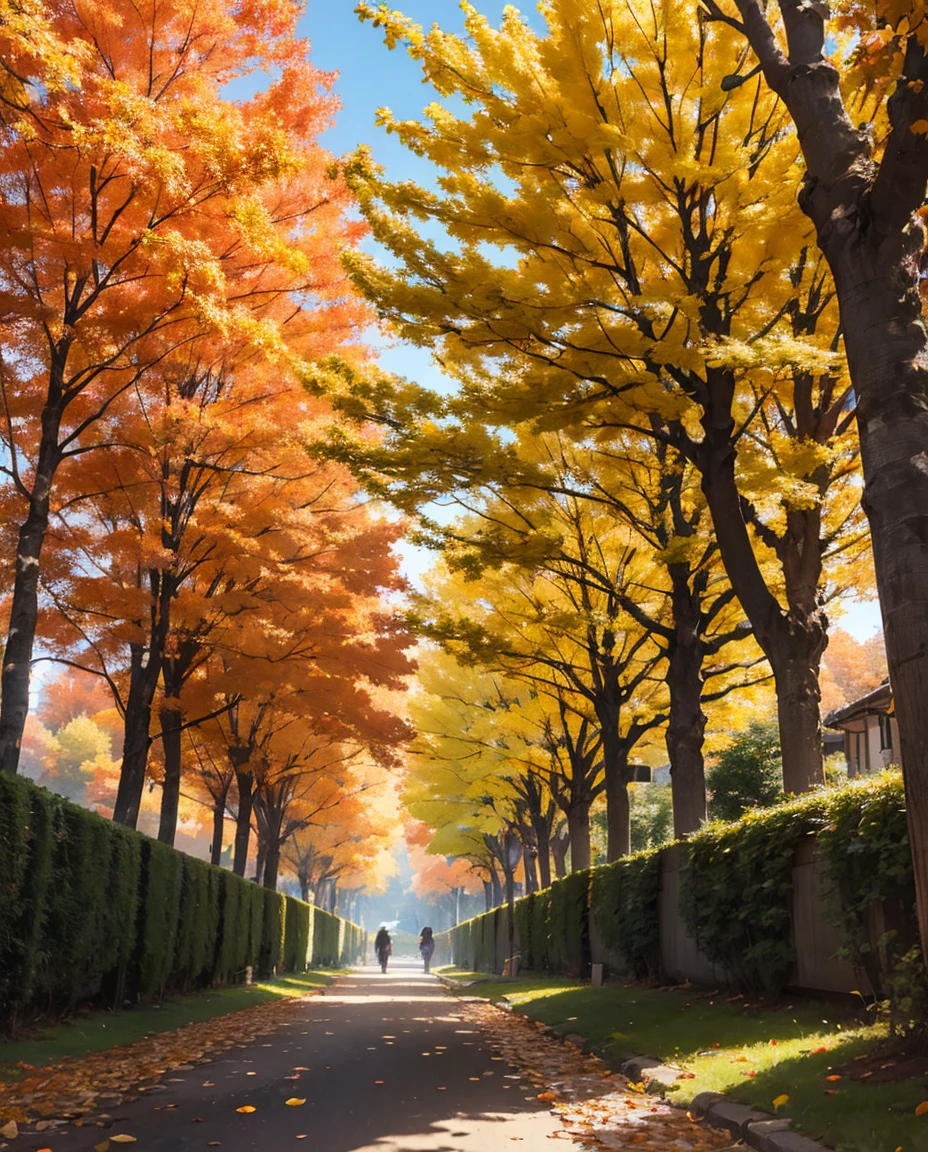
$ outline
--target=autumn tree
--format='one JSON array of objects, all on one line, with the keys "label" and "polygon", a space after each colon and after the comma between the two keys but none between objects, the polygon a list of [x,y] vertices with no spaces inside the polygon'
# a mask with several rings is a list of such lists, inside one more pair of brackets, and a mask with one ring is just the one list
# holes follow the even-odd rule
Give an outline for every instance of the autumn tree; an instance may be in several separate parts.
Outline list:
[{"label": "autumn tree", "polygon": [[882,633],[878,632],[864,641],[859,641],[843,628],[837,628],[833,631],[825,659],[826,670],[836,685],[838,695],[832,707],[839,707],[852,702],[877,688],[885,680],[887,673],[886,653]]},{"label": "autumn tree", "polygon": [[[645,0],[602,6],[567,0],[546,7],[547,35],[539,36],[511,9],[497,31],[473,10],[467,14],[468,41],[434,30],[428,35],[398,15],[362,7],[362,14],[385,27],[390,44],[405,43],[441,97],[464,97],[466,116],[436,102],[421,121],[398,122],[384,111],[385,125],[442,171],[440,191],[387,183],[365,155],[358,156],[352,178],[375,233],[400,263],[395,273],[362,256],[352,261],[357,281],[402,335],[434,349],[462,386],[456,408],[465,422],[488,419],[599,437],[632,434],[680,454],[696,469],[729,578],[776,677],[783,732],[786,787],[796,792],[822,780],[817,673],[828,630],[822,602],[826,560],[864,543],[855,515],[853,405],[839,350],[837,309],[828,271],[812,253],[812,231],[794,203],[796,145],[781,109],[759,81],[723,92],[717,63],[738,40],[736,30],[701,19],[682,20]],[[763,478],[778,477],[773,494],[758,482],[757,455],[747,444],[760,444],[768,462]]]},{"label": "autumn tree", "polygon": [[865,486],[863,502],[870,523],[889,667],[899,725],[923,954],[928,955],[928,727],[923,705],[928,681],[928,570],[922,530],[928,516],[928,477],[923,466],[928,439],[927,368],[928,337],[923,319],[921,257],[926,238],[922,219],[928,175],[928,21],[924,3],[883,0],[868,6],[849,0],[836,5],[780,3],[769,8],[754,0],[705,4],[707,15],[735,31],[748,59],[729,51],[727,87],[742,83],[741,67],[756,61],[770,90],[779,96],[795,125],[802,152],[804,177],[799,198],[834,277],[841,309],[844,344],[856,396]]},{"label": "autumn tree", "polygon": [[[47,9],[45,32],[71,47],[80,72],[67,82],[49,84],[39,58],[18,57],[24,73],[17,100],[0,105],[5,170],[0,262],[5,287],[2,320],[6,353],[0,366],[5,470],[13,496],[17,540],[0,701],[0,769],[15,773],[29,694],[29,672],[35,638],[41,558],[51,516],[81,488],[79,473],[86,455],[118,439],[112,425],[115,407],[175,352],[206,334],[220,342],[232,335],[266,350],[279,343],[274,318],[261,312],[280,285],[260,281],[269,253],[286,254],[262,190],[299,166],[303,124],[314,133],[329,117],[328,78],[309,67],[306,44],[294,38],[297,10],[286,6],[234,7],[218,2],[191,8],[166,0],[145,11],[115,0],[102,5],[79,3]],[[262,63],[279,73],[266,91],[239,105],[223,99],[223,85]]]}]

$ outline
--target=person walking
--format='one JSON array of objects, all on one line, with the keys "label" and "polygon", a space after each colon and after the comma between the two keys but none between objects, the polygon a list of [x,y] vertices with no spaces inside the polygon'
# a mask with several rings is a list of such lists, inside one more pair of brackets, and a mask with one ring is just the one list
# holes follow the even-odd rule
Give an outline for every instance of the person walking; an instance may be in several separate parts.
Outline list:
[{"label": "person walking", "polygon": [[392,941],[389,933],[385,926],[381,925],[375,939],[375,952],[383,973],[386,973],[388,960],[392,952]]},{"label": "person walking", "polygon": [[422,929],[419,937],[418,946],[424,962],[424,970],[427,975],[430,971],[430,967],[431,959],[435,949],[435,943],[433,935],[433,931],[431,927],[427,926]]}]

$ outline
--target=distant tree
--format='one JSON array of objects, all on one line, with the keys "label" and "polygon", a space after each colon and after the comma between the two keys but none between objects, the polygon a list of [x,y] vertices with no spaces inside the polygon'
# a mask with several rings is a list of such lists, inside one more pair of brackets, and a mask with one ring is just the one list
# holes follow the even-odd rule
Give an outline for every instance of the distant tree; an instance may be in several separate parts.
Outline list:
[{"label": "distant tree", "polygon": [[882,630],[864,641],[858,641],[849,633],[840,628],[833,631],[824,659],[825,666],[843,697],[843,703],[850,703],[878,687],[887,675],[887,663]]},{"label": "distant tree", "polygon": [[727,750],[722,753],[708,774],[707,781],[710,791],[709,814],[712,819],[735,820],[745,811],[753,807],[765,807],[775,803],[781,798],[782,766],[781,752],[777,723],[773,721],[752,721]]},{"label": "distant tree", "polygon": [[659,847],[672,839],[673,827],[673,802],[671,784],[633,783],[630,787],[631,848],[633,852]]}]

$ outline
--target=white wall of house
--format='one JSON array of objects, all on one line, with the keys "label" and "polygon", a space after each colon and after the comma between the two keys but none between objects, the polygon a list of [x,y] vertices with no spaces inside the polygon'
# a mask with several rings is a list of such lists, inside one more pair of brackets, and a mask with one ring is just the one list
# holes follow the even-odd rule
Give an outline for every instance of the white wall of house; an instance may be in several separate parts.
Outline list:
[{"label": "white wall of house", "polygon": [[847,722],[843,725],[845,733],[845,750],[849,777],[880,771],[889,764],[899,763],[899,736],[897,723],[894,717],[872,713]]}]

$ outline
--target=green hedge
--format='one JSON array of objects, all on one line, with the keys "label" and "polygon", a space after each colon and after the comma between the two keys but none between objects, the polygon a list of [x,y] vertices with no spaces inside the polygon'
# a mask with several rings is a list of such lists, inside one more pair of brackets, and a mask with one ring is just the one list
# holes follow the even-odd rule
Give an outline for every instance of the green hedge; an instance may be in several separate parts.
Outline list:
[{"label": "green hedge", "polygon": [[[889,772],[839,788],[820,791],[768,808],[747,812],[737,823],[708,825],[673,849],[684,853],[679,910],[687,929],[705,956],[725,972],[732,983],[750,992],[779,990],[790,980],[796,959],[792,934],[793,870],[797,846],[806,838],[815,837],[816,850],[826,866],[827,916],[842,938],[845,953],[879,994],[891,994],[901,960],[917,941],[914,886],[906,826],[904,793],[900,774]],[[661,865],[666,847],[568,877],[516,903],[515,924],[523,968],[585,975],[589,958],[589,925],[591,917],[607,952],[620,955],[637,978],[660,976],[660,917]],[[500,910],[477,917],[452,930],[453,963],[476,970],[502,963],[489,946]]]},{"label": "green hedge", "polygon": [[592,870],[590,900],[593,919],[605,949],[622,957],[632,974],[638,979],[653,978],[658,975],[660,966],[659,902],[660,882],[660,850],[650,850]]},{"label": "green hedge", "polygon": [[19,777],[0,775],[0,1031],[22,1015],[59,1015],[88,1000],[117,1006],[130,999],[244,980],[248,965],[259,975],[355,961],[362,958],[367,937],[360,928],[287,896],[282,896],[106,820]]}]

